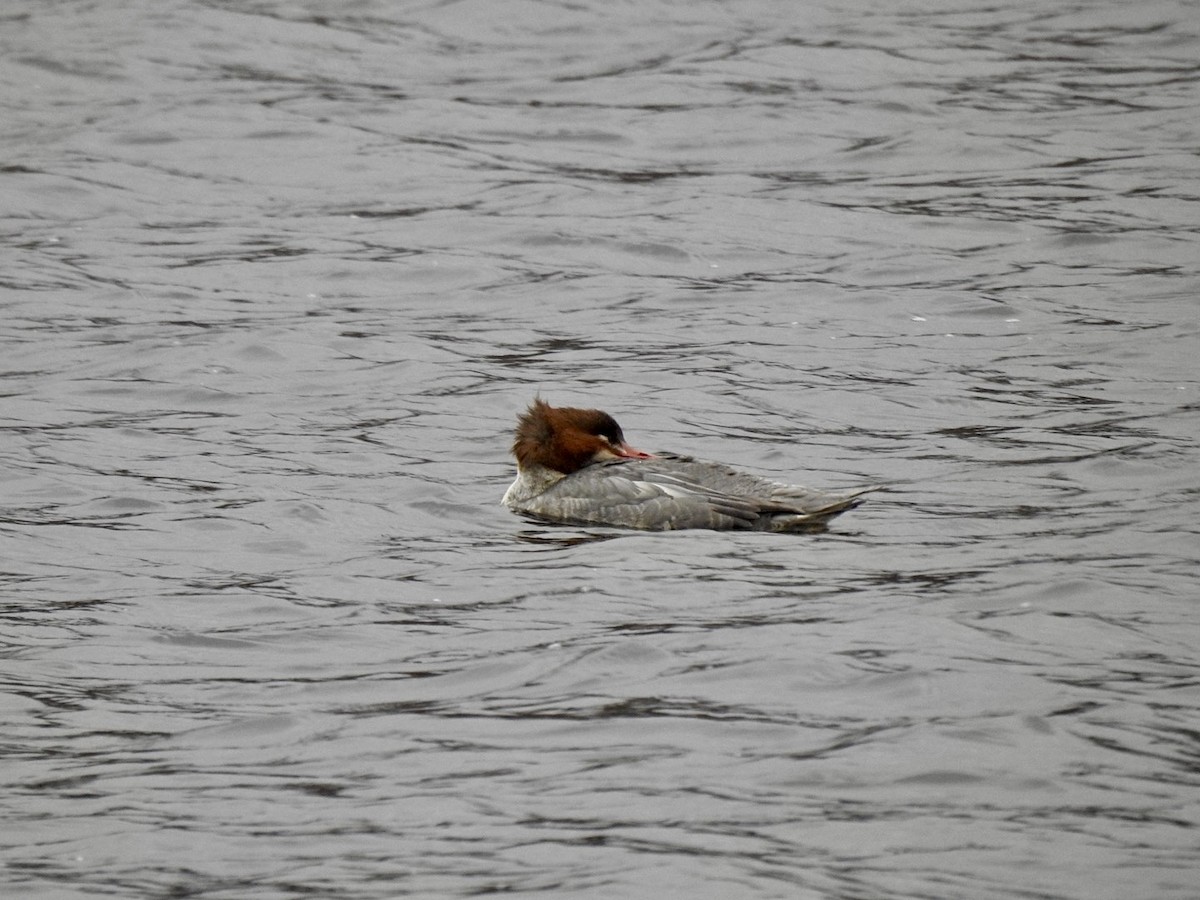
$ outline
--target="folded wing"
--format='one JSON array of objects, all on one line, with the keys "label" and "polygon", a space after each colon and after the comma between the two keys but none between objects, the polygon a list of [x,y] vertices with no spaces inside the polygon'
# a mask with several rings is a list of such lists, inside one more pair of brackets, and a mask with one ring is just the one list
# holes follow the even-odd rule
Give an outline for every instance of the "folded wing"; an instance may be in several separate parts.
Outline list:
[{"label": "folded wing", "polygon": [[669,454],[643,460],[617,460],[587,467],[566,477],[538,496],[535,508],[526,510],[547,519],[658,530],[698,528],[782,531],[808,530],[821,527],[828,519],[860,503],[858,498],[873,487],[848,493],[831,493],[775,482],[717,464]]}]

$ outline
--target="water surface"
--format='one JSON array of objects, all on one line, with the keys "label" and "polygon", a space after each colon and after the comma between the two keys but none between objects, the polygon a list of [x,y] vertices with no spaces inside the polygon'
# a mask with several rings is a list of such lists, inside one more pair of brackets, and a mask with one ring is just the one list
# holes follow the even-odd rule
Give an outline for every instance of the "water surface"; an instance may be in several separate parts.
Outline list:
[{"label": "water surface", "polygon": [[[1200,19],[1194,2],[879,4],[451,2],[14,2],[0,14],[0,343],[0,618],[4,761],[0,884],[21,897],[383,898],[468,896],[1058,900],[1194,898],[1200,855],[1200,613],[1197,609],[1200,316]],[[829,489],[881,482],[889,488],[820,535],[647,534],[536,525],[497,504],[514,471],[506,453],[514,416],[539,391],[550,401],[609,409],[636,446],[677,450]]]}]

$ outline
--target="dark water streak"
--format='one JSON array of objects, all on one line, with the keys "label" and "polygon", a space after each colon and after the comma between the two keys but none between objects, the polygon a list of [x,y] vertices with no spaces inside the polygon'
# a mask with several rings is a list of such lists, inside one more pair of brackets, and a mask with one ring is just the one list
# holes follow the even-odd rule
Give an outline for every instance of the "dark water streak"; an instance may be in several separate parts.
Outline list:
[{"label": "dark water streak", "polygon": [[[1197,518],[1200,31],[1195,3],[685,4],[182,2],[17,3],[0,11],[0,633],[3,781],[0,885],[19,897],[371,898],[456,896],[916,898],[1192,898],[1200,854],[1200,664],[1196,604]],[[512,416],[535,393],[609,408],[634,440],[832,489],[881,482],[888,491],[820,535],[637,534],[533,525],[501,510]]]}]

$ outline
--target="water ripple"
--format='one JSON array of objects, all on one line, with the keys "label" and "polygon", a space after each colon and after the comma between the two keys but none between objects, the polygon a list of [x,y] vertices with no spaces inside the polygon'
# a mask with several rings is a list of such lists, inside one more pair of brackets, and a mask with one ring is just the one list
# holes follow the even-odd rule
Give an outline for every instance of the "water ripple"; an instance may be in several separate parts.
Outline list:
[{"label": "water ripple", "polygon": [[[536,892],[558,896],[1191,898],[1195,892],[1200,662],[1195,645],[1197,164],[1193,126],[1200,43],[1190,3],[923,7],[646,4],[619,12],[597,4],[364,3],[338,10],[269,1],[46,6],[18,0],[0,29],[2,323],[0,505],[5,798],[4,880],[23,896],[417,897]],[[818,535],[644,534],[527,522],[501,509],[513,415],[535,395],[614,411],[632,441],[829,488],[885,484],[873,500]]]}]

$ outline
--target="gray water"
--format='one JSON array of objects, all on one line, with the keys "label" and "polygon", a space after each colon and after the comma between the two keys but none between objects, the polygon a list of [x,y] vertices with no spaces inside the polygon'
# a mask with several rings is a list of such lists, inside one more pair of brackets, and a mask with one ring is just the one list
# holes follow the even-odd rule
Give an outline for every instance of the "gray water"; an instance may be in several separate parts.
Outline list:
[{"label": "gray water", "polygon": [[[0,683],[0,888],[5,896],[243,899],[461,897],[1129,900],[1200,897],[1200,449],[1200,6],[1195,2],[619,2],[215,0],[7,0],[0,15]],[[825,489],[888,486],[819,536],[638,532],[536,525],[502,509],[513,418],[538,392],[552,402],[610,410],[635,446],[684,452]]]}]

